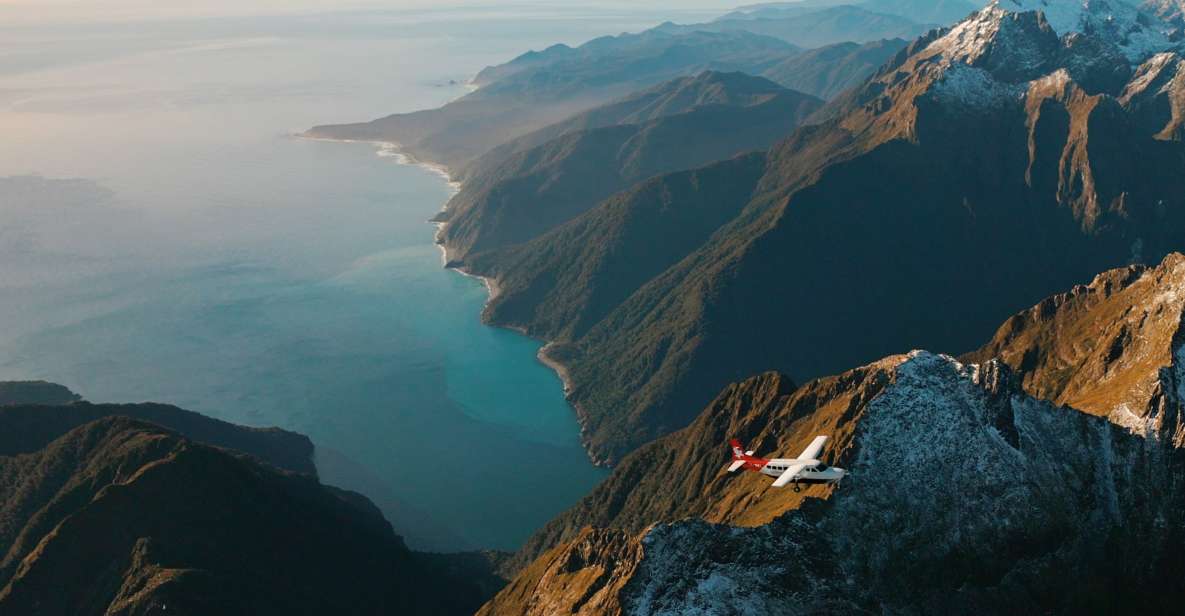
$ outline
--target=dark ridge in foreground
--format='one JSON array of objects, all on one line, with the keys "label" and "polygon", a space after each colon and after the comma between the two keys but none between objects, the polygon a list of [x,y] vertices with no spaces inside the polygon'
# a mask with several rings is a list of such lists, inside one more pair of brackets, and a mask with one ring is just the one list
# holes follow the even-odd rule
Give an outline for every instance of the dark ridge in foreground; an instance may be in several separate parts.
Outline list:
[{"label": "dark ridge in foreground", "polygon": [[71,429],[35,452],[0,457],[0,545],[8,546],[0,564],[0,613],[57,615],[174,613],[179,614],[467,614],[500,585],[477,556],[452,558],[411,553],[374,506],[362,496],[322,486],[312,475],[285,471],[225,449],[200,444],[159,426],[126,417],[104,417]]},{"label": "dark ridge in foreground", "polygon": [[304,435],[276,428],[250,428],[215,419],[170,405],[149,403],[137,404],[96,404],[78,402],[65,406],[14,405],[0,408],[0,456],[11,456],[35,452],[66,433],[82,425],[105,417],[122,416],[146,421],[183,434],[186,438],[207,444],[248,453],[278,468],[316,476],[313,458],[314,446],[310,439]]}]

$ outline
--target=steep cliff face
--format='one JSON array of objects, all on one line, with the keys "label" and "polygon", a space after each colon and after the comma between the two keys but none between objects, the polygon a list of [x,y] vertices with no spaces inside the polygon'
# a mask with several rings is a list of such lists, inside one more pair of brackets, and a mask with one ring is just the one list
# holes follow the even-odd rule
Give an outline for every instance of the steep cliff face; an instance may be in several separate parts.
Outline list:
[{"label": "steep cliff face", "polygon": [[[533,134],[497,149],[473,165],[460,192],[454,196],[436,221],[445,223],[436,237],[453,264],[465,263],[470,255],[525,242],[574,218],[610,195],[657,174],[695,167],[744,152],[763,149],[790,132],[823,104],[818,98],[785,89],[765,79],[736,73],[705,72],[693,78],[678,79],[607,109],[599,109],[542,132],[559,135],[534,147],[523,147],[539,137]],[[571,127],[603,122],[618,118],[622,122],[578,131]]]},{"label": "steep cliff face", "polygon": [[[1103,272],[1090,283],[1049,298],[1007,320],[988,344],[960,360],[918,351],[795,387],[786,376],[770,372],[727,387],[688,427],[628,454],[601,487],[539,532],[507,567],[538,567],[543,553],[559,554],[590,527],[622,530],[615,545],[640,545],[638,562],[598,583],[619,588],[616,607],[626,613],[737,612],[800,613],[901,610],[911,613],[1167,610],[1182,598],[1171,580],[1185,571],[1185,483],[1181,481],[1180,415],[1185,396],[1185,339],[1178,335],[1185,301],[1185,257],[1172,253],[1157,267],[1131,266]],[[761,455],[792,455],[818,434],[831,435],[823,460],[853,472],[838,489],[816,486],[799,493],[771,488],[769,478],[752,474],[727,475],[727,438],[738,437]],[[519,576],[511,584],[521,596],[551,592],[538,578]],[[493,613],[512,613],[517,600],[509,594],[486,606]]]},{"label": "steep cliff face", "polygon": [[475,608],[489,590],[476,570],[460,576],[451,565],[410,552],[374,507],[362,497],[322,486],[312,476],[284,471],[230,451],[198,444],[160,427],[124,417],[105,417],[70,430],[34,453],[0,456],[0,546],[6,546],[0,566],[0,614],[57,614],[242,613],[466,613]]},{"label": "steep cliff face", "polygon": [[1106,418],[1139,434],[1161,435],[1180,447],[1185,436],[1175,404],[1183,361],[1179,356],[1185,336],[1181,328],[1185,312],[1185,256],[1174,252],[1156,267],[1132,266],[1099,274],[1091,283],[1051,297],[1007,320],[987,345],[965,356],[965,360],[978,362],[997,357],[1014,371],[1026,393]]},{"label": "steep cliff face", "polygon": [[[820,114],[823,124],[802,128],[770,150],[757,185],[738,187],[732,198],[746,200],[745,208],[694,251],[648,279],[579,336],[564,330],[554,346],[572,378],[571,397],[584,420],[586,442],[595,460],[615,462],[639,444],[683,426],[726,384],[774,368],[800,380],[834,372],[911,347],[967,349],[978,345],[1007,314],[1104,270],[1134,261],[1155,261],[1181,246],[1185,224],[1185,147],[1172,136],[1172,69],[1178,43],[1163,36],[1142,14],[1126,24],[1107,22],[1105,7],[1070,3],[1074,8],[1054,17],[990,6],[949,30],[916,40],[860,87],[836,99]],[[574,261],[557,258],[535,277],[562,280]],[[533,316],[518,314],[513,322],[531,331]],[[665,233],[659,228],[637,236],[646,242]]]}]

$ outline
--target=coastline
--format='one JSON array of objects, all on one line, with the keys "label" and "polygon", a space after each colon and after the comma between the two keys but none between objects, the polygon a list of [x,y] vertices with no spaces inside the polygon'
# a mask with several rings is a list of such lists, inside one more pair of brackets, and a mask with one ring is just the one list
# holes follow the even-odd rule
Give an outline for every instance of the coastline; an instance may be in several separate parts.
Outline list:
[{"label": "coastline", "polygon": [[[563,386],[565,398],[567,398],[572,390],[572,383],[569,369],[562,362],[550,356],[548,352],[556,343],[552,341],[548,341],[537,351],[537,357],[540,362],[554,371],[560,379]],[[570,403],[576,410],[576,405]]]},{"label": "coastline", "polygon": [[[403,150],[403,146],[397,142],[378,140],[354,139],[327,137],[305,133],[294,133],[290,136],[311,141],[317,141],[337,143],[358,143],[371,145],[376,147],[376,155],[385,158],[395,158],[397,164],[420,167],[443,178],[454,194],[460,190],[461,183],[453,179],[450,170],[444,165],[418,159]],[[442,212],[447,206],[447,200],[444,208],[442,206]]]},{"label": "coastline", "polygon": [[[609,461],[595,457],[587,439],[587,417],[578,404],[571,400],[570,395],[574,387],[569,368],[548,353],[556,343],[550,340],[538,338],[517,327],[485,323],[486,326],[512,330],[519,334],[543,343],[536,354],[537,361],[554,372],[560,380],[564,398],[574,413],[579,427],[581,445],[593,466],[605,468]],[[398,142],[374,140],[343,139],[310,135],[306,132],[294,135],[299,138],[320,141],[347,143],[364,143],[377,147],[377,156],[394,158],[397,164],[417,166],[443,178],[451,190],[450,198],[461,189],[461,182],[454,180],[447,166],[437,163],[420,160],[402,150],[402,146]],[[461,266],[451,266],[447,248],[439,239],[448,222],[428,221],[436,227],[433,237],[434,242],[441,252],[441,265],[445,269],[466,277],[480,280],[487,288],[487,297],[483,309],[501,292],[495,279],[468,272]],[[439,211],[444,212],[448,210],[449,200],[446,200]]]}]

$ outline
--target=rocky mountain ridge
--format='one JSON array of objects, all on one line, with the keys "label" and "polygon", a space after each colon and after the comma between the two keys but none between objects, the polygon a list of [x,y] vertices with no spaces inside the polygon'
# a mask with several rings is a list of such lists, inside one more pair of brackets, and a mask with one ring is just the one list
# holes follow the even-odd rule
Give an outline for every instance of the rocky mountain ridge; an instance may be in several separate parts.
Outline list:
[{"label": "rocky mountain ridge", "polygon": [[[1133,65],[1125,48],[1106,39],[1074,31],[1060,35],[1039,12],[1009,12],[994,4],[952,28],[914,41],[861,86],[834,100],[818,114],[821,123],[801,129],[769,150],[756,182],[723,173],[698,189],[723,203],[744,202],[701,243],[685,243],[644,280],[605,281],[617,303],[591,310],[598,320],[574,329],[568,315],[588,314],[592,301],[578,290],[541,294],[531,280],[580,279],[578,254],[588,250],[563,226],[532,241],[532,252],[549,257],[541,269],[516,273],[517,255],[485,264],[501,291],[487,314],[493,324],[509,324],[551,341],[550,358],[566,366],[590,451],[596,460],[614,462],[636,445],[681,427],[726,383],[773,367],[801,380],[840,370],[907,347],[972,348],[1012,311],[1098,272],[1127,262],[1159,259],[1180,245],[1185,223],[1185,149],[1179,139],[1178,52],[1161,50]],[[621,236],[607,227],[618,218],[597,215],[606,202],[572,225],[601,221],[581,233],[588,238]],[[652,244],[666,229],[637,229],[633,241]],[[644,198],[640,186],[614,203]]]},{"label": "rocky mountain ridge", "polygon": [[[972,364],[918,350],[796,387],[780,374],[768,373],[728,387],[691,426],[643,447],[627,457],[601,487],[543,531],[519,554],[520,573],[482,612],[542,614],[560,608],[577,613],[671,614],[682,613],[949,612],[1010,613],[1022,604],[1039,613],[1137,609],[1163,613],[1181,599],[1167,587],[1185,565],[1179,554],[1185,534],[1179,427],[1185,395],[1185,339],[1177,334],[1185,309],[1176,296],[1185,289],[1185,257],[1174,253],[1156,268],[1132,267],[1105,272],[1088,285],[1052,297],[1008,320],[993,340],[969,357],[1002,356]],[[797,451],[818,432],[832,435],[823,459],[853,472],[838,490],[816,486],[800,494],[771,488],[767,476],[726,474],[726,438],[737,436],[762,456]],[[1116,401],[1145,395],[1156,389],[1158,421],[1135,427],[1111,414],[1059,405],[1060,400]],[[1082,360],[1111,352],[1108,378],[1092,383]],[[1116,346],[1085,324],[1116,332],[1142,320],[1146,326]],[[1084,377],[1058,389],[1039,387],[1081,372]]]}]

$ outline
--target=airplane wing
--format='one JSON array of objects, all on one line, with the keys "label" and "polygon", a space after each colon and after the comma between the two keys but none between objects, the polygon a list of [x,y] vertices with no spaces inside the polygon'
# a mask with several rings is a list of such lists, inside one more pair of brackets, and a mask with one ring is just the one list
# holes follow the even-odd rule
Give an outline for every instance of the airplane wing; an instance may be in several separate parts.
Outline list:
[{"label": "airplane wing", "polygon": [[828,438],[827,436],[817,436],[803,451],[798,457],[798,459],[812,460],[817,458]]},{"label": "airplane wing", "polygon": [[731,473],[737,470],[742,467],[745,462],[744,460],[736,460],[727,468],[727,472]]},{"label": "airplane wing", "polygon": [[795,464],[788,467],[772,484],[773,487],[783,487],[795,479],[798,474],[805,468],[805,464]]}]

